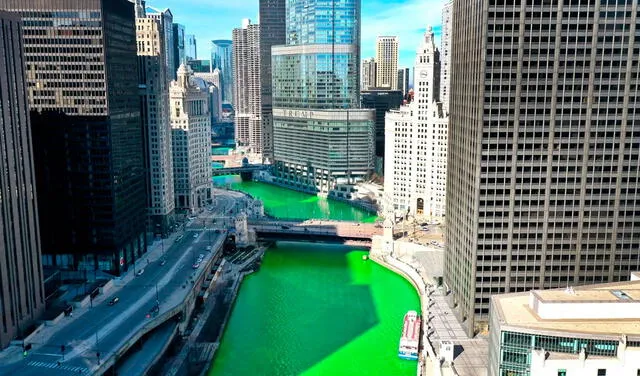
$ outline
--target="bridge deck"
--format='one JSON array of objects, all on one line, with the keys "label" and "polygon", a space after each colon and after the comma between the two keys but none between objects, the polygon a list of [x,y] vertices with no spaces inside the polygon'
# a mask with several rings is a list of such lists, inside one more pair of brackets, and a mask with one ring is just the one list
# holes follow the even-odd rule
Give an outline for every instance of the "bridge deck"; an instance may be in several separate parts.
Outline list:
[{"label": "bridge deck", "polygon": [[263,233],[290,235],[297,235],[303,237],[330,237],[348,239],[365,239],[370,240],[373,236],[382,234],[382,229],[374,224],[369,224],[352,222],[311,220],[305,221],[282,221],[278,220],[272,221],[257,220],[248,222],[249,227],[258,233]]}]

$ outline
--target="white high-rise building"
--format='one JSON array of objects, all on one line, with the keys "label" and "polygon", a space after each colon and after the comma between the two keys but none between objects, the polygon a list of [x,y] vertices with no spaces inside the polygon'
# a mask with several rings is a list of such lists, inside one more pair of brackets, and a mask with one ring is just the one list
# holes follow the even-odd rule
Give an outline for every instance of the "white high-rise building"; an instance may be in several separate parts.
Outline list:
[{"label": "white high-rise building", "polygon": [[173,148],[176,207],[192,213],[204,206],[211,201],[211,169],[210,158],[211,136],[211,125],[209,103],[209,92],[194,80],[193,73],[189,67],[182,64],[177,71],[177,80],[171,83],[170,92],[170,106]]},{"label": "white high-rise building", "polygon": [[445,213],[445,193],[447,154],[447,133],[448,121],[438,100],[437,78],[439,74],[438,52],[435,46],[432,29],[429,27],[417,52],[415,63],[415,73],[413,98],[410,103],[387,113],[385,121],[385,190],[390,196],[395,211],[423,217],[442,217]]},{"label": "white high-rise building", "polygon": [[263,130],[261,118],[260,46],[259,42],[260,36],[260,27],[249,20],[244,20],[241,28],[233,29],[233,64],[233,90],[235,109],[235,140],[238,145],[246,146],[251,153],[261,154],[263,150]]},{"label": "white high-rise building", "polygon": [[[148,16],[145,12],[142,2],[137,2],[136,32],[137,52],[139,64],[139,87],[141,106],[141,117],[145,142],[145,165],[147,173],[147,204],[149,223],[149,231],[166,235],[174,223],[175,200],[174,195],[173,160],[172,154],[171,131],[169,116],[169,97],[167,75],[166,55],[170,54],[166,47],[162,19]],[[162,76],[166,79],[157,79]]]},{"label": "white high-rise building", "polygon": [[440,101],[442,102],[444,111],[448,116],[449,110],[450,88],[450,76],[451,54],[451,46],[450,48],[452,29],[452,20],[453,0],[449,0],[444,5],[442,11],[442,22],[441,45],[440,57],[441,61],[440,95]]},{"label": "white high-rise building", "polygon": [[376,86],[382,88],[389,88],[394,91],[398,89],[397,83],[398,59],[399,38],[396,36],[380,36],[377,38],[376,49],[376,56],[375,60],[376,64]]},{"label": "white high-rise building", "polygon": [[361,91],[369,90],[376,87],[376,63],[375,58],[371,57],[362,61],[361,76],[362,74],[361,83]]}]

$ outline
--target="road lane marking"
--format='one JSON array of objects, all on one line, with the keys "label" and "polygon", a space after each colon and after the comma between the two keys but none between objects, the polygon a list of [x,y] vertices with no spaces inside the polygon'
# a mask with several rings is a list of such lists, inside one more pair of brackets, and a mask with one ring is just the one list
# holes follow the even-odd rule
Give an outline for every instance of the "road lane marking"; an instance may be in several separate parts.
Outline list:
[{"label": "road lane marking", "polygon": [[36,352],[32,352],[32,354],[37,355],[48,356],[57,357],[61,357],[61,354],[59,353],[46,353]]},{"label": "road lane marking", "polygon": [[69,371],[75,373],[79,372],[83,373],[87,372],[88,374],[89,369],[85,367],[73,366],[69,366],[61,364],[60,366],[56,363],[37,361],[31,361],[26,364],[29,366],[43,368],[57,369],[65,371]]}]

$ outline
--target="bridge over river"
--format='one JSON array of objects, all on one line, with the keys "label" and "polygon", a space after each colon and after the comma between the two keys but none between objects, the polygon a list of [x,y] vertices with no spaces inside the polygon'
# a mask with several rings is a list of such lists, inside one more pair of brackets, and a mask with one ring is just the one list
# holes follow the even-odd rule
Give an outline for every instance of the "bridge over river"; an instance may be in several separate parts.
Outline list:
[{"label": "bridge over river", "polygon": [[256,233],[257,238],[262,239],[285,240],[312,240],[370,245],[373,235],[382,235],[383,229],[378,225],[371,223],[363,223],[343,221],[319,220],[287,220],[265,219],[248,219],[248,230]]}]

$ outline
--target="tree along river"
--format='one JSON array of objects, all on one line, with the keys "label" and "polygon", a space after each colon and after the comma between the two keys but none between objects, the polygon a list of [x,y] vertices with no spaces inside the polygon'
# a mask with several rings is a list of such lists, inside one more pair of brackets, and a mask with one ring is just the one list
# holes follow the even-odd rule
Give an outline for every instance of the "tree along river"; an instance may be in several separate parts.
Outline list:
[{"label": "tree along river", "polygon": [[[403,278],[371,261],[361,259],[368,251],[340,245],[328,245],[313,243],[279,242],[266,252],[260,271],[246,277],[240,290],[209,375],[264,375],[271,376],[308,375],[415,375],[417,362],[398,359],[397,352],[404,314],[410,309],[419,310],[419,298],[412,286]],[[261,183],[240,181],[238,177],[220,177],[213,180],[220,185],[229,185],[264,201],[266,212],[276,217],[291,218],[325,218],[364,221],[374,221],[375,217],[340,202],[332,201]]]}]

